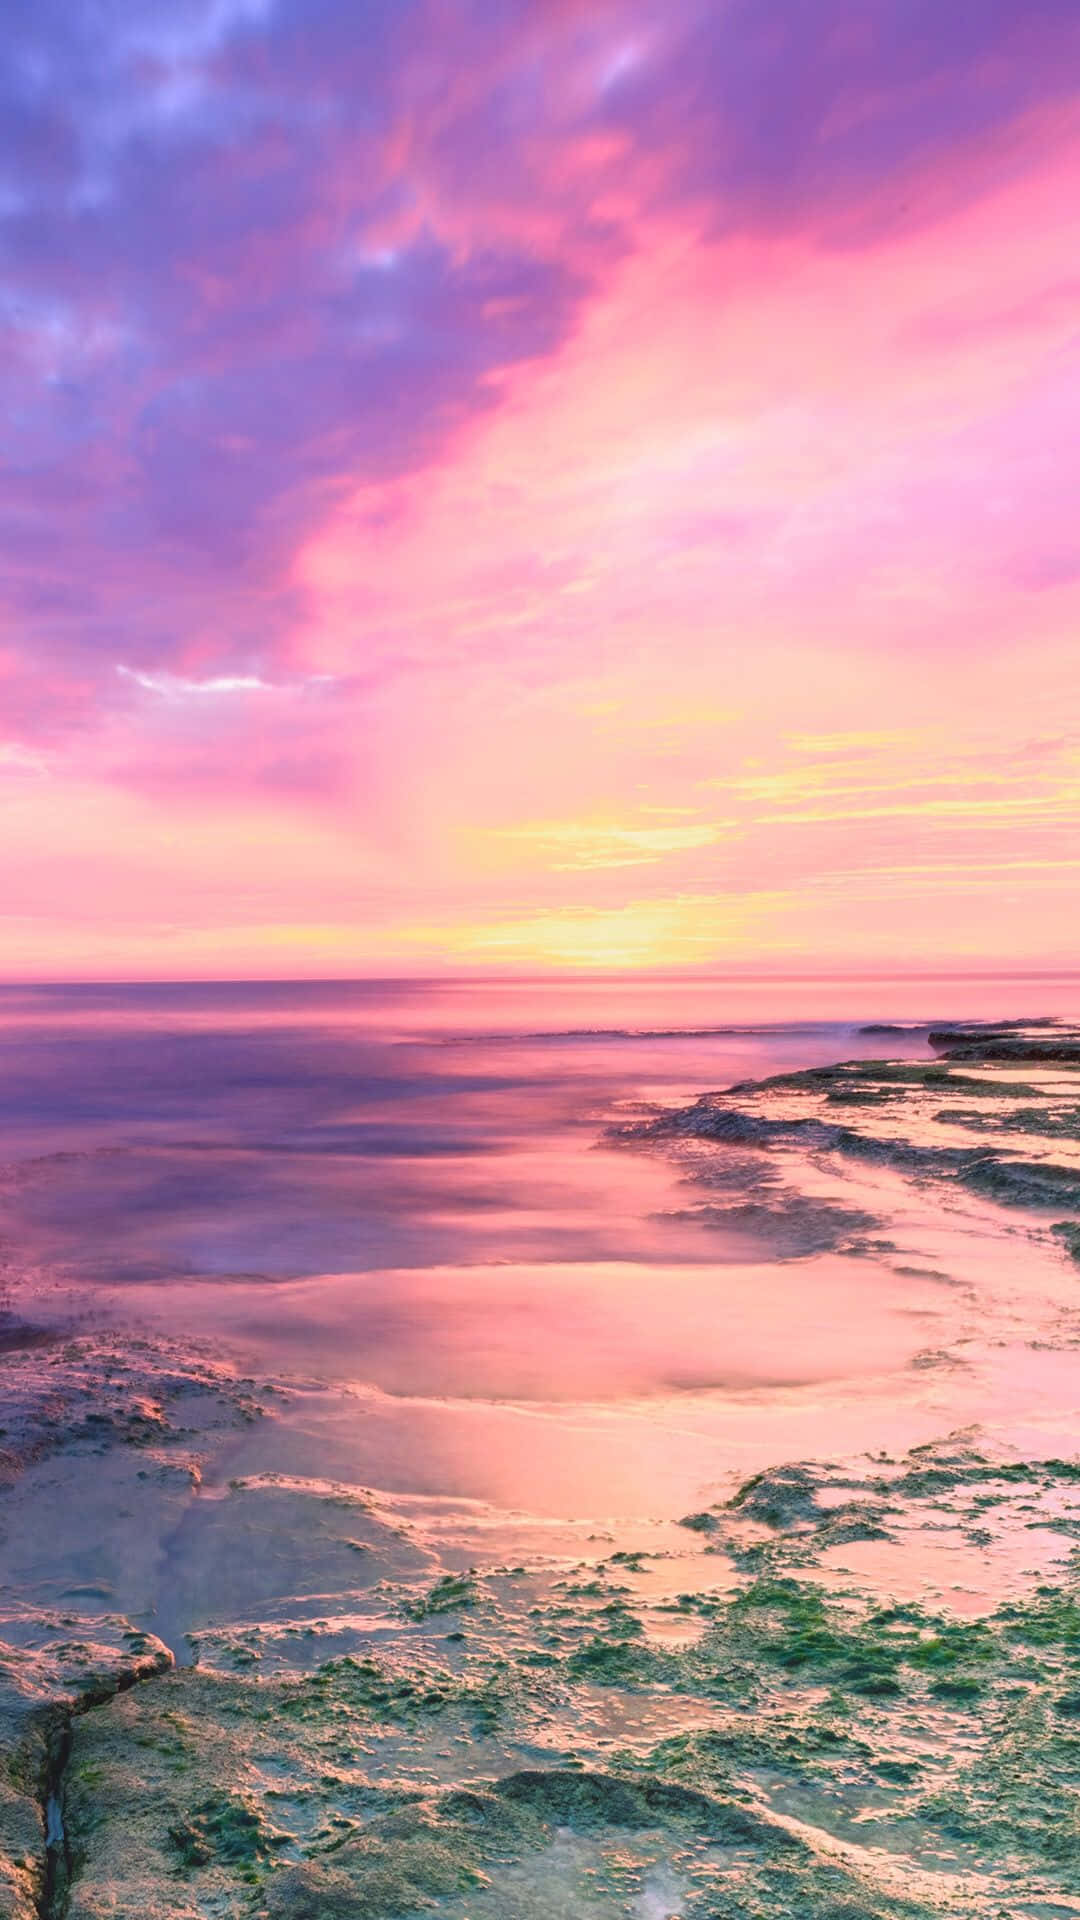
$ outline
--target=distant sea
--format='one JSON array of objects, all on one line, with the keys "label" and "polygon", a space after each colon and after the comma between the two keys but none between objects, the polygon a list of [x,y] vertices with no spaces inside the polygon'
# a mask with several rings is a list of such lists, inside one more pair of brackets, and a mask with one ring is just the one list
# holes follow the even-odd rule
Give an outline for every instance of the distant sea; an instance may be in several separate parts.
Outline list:
[{"label": "distant sea", "polygon": [[863,1034],[864,1025],[1080,1010],[1078,978],[755,980],[624,978],[46,986],[0,988],[0,1160],[21,1171],[11,1195],[17,1226],[10,1256],[91,1284],[202,1276],[298,1277],[328,1272],[488,1263],[713,1257],[716,1241],[695,1245],[683,1226],[656,1224],[657,1180],[623,1155],[596,1148],[606,1129],[644,1102],[679,1103],[708,1088],[846,1057],[925,1051],[919,1033]]}]

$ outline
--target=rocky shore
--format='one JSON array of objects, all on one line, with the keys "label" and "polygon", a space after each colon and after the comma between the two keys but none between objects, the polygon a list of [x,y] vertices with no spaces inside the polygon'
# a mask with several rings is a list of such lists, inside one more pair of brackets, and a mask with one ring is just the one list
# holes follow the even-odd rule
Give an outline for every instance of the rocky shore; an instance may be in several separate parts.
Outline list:
[{"label": "rocky shore", "polygon": [[[552,1524],[472,1503],[402,1494],[309,1470],[327,1421],[351,1418],[347,1390],[247,1374],[192,1341],[57,1329],[20,1301],[4,1320],[0,1539],[0,1917],[9,1920],[385,1920],[428,1912],[453,1920],[669,1920],[909,1920],[938,1914],[985,1920],[1043,1920],[1080,1912],[1080,1459],[1068,1445],[1069,1388],[1055,1428],[1033,1398],[1023,1431],[984,1421],[899,1450],[868,1431],[864,1451],[838,1459],[776,1459],[749,1478],[725,1470],[715,1498],[629,1526]],[[1022,1363],[1072,1366],[1080,1329],[1068,1306],[1080,1219],[1080,1040],[1070,1029],[935,1028],[936,1060],[859,1062],[740,1084],[622,1128],[627,1148],[678,1157],[691,1207],[776,1216],[779,1259],[811,1263],[821,1247],[901,1273],[910,1254],[883,1209],[884,1180],[1004,1232],[1008,1260],[1058,1263],[1060,1301],[1039,1323],[990,1315],[990,1335]],[[944,1357],[941,1393],[971,1360],[958,1350]]]},{"label": "rocky shore", "polygon": [[[5,1784],[0,1817],[5,1915],[100,1920],[106,1915],[314,1920],[421,1913],[527,1920],[555,1914],[899,1916],[1074,1911],[1080,1903],[1080,1584],[1076,1568],[1080,1466],[1063,1460],[998,1462],[961,1440],[898,1460],[865,1461],[862,1472],[804,1464],[761,1474],[715,1506],[681,1517],[685,1549],[595,1551],[575,1564],[485,1564],[431,1581],[391,1580],[338,1596],[322,1618],[235,1623],[198,1635],[197,1664],[178,1667],[159,1640],[117,1619],[60,1617],[24,1607],[3,1622]],[[1035,1529],[1054,1540],[1055,1572],[985,1610],[953,1612],[890,1597],[869,1575],[943,1542],[978,1559],[992,1537],[1025,1543]],[[861,1580],[849,1568],[866,1551]]]}]

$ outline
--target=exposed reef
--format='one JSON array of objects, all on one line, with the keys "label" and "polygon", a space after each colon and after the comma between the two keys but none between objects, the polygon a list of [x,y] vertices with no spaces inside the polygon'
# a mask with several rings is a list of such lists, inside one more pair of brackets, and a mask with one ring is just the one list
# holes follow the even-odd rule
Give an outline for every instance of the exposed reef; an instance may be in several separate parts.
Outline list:
[{"label": "exposed reef", "polygon": [[48,1920],[64,1912],[69,1878],[68,1842],[60,1808],[75,1718],[172,1665],[172,1656],[162,1643],[119,1618],[89,1619],[69,1615],[48,1617],[26,1607],[0,1617],[0,1757],[0,1913],[4,1920]]},{"label": "exposed reef", "polygon": [[[3,1427],[0,1432],[0,1536],[5,1584],[0,1587],[0,1920],[50,1920],[66,1911],[69,1863],[60,1792],[76,1718],[173,1665],[173,1652],[158,1636],[109,1607],[110,1589],[96,1574],[116,1551],[135,1568],[174,1507],[182,1510],[199,1484],[202,1458],[222,1433],[242,1429],[261,1415],[254,1384],[189,1351],[140,1338],[68,1337],[7,1312],[2,1324],[4,1359]],[[42,1579],[43,1569],[54,1565],[60,1578]]]},{"label": "exposed reef", "polygon": [[[0,1920],[672,1920],[1058,1920],[1080,1913],[1080,1462],[1029,1398],[1020,1441],[966,1426],[922,1447],[903,1439],[837,1459],[779,1458],[754,1473],[718,1461],[687,1481],[694,1510],[630,1522],[549,1522],[448,1493],[389,1493],[321,1457],[329,1435],[375,1418],[361,1393],[240,1377],[210,1355],[163,1340],[68,1335],[10,1314],[0,1325],[6,1382],[0,1460]],[[1052,1276],[1054,1320],[1041,1308],[1004,1352],[1063,1365],[1076,1338],[1069,1256],[1080,1260],[1080,1036],[1057,1022],[933,1028],[936,1059],[853,1061],[745,1082],[618,1130],[625,1146],[675,1156],[690,1216],[772,1261],[821,1260],[782,1272],[792,1300],[832,1269],[869,1287],[886,1275],[914,1323],[912,1375],[931,1410],[954,1405],[963,1338],[944,1356],[918,1346],[929,1294],[953,1303],[963,1282],[892,1243],[898,1192],[975,1217],[987,1249],[1005,1232]],[[964,1324],[987,1319],[987,1288]]]},{"label": "exposed reef", "polygon": [[889,1169],[915,1182],[958,1188],[1005,1207],[1054,1217],[1049,1224],[1067,1253],[1080,1255],[1080,1032],[1059,1022],[962,1026],[932,1031],[929,1037],[943,1058],[926,1061],[858,1060],[743,1082],[614,1130],[611,1137],[637,1146],[652,1144],[677,1150],[692,1142],[711,1143],[726,1150],[718,1166],[699,1158],[688,1164],[688,1178],[700,1186],[725,1186],[729,1198],[697,1207],[695,1216],[735,1230],[742,1226],[781,1243],[779,1251],[805,1254],[858,1241],[879,1224],[843,1197],[803,1193],[781,1178],[799,1158],[841,1175],[845,1161]]},{"label": "exposed reef", "polygon": [[930,1046],[950,1059],[1006,1063],[1016,1061],[1080,1064],[1080,1031],[1063,1022],[1047,1018],[1023,1022],[973,1022],[930,1028],[927,1035]]},{"label": "exposed reef", "polygon": [[[551,1920],[562,1914],[749,1920],[910,1920],[937,1913],[997,1919],[1080,1902],[1080,1591],[1073,1565],[1080,1525],[1080,1465],[1069,1460],[1001,1458],[964,1433],[940,1445],[838,1465],[796,1461],[757,1473],[672,1531],[674,1544],[646,1552],[596,1540],[585,1557],[437,1566],[374,1494],[333,1484],[244,1476],[220,1489],[208,1512],[242,1529],[253,1501],[307,1544],[321,1577],[338,1566],[335,1543],[366,1536],[352,1587],[199,1630],[194,1664],[176,1668],[162,1641],[121,1619],[11,1604],[0,1623],[4,1770],[0,1818],[0,1911],[6,1920],[383,1920],[430,1911],[455,1920]],[[1048,1577],[999,1579],[1006,1592],[967,1615],[903,1591],[914,1563],[983,1566],[989,1543],[1014,1542],[1021,1567],[1037,1539]],[[87,1462],[148,1458],[163,1445],[80,1416],[72,1445]],[[230,1382],[210,1371],[211,1404],[227,1418]],[[163,1416],[188,1390],[182,1369],[172,1393],[156,1392]],[[166,1357],[143,1352],[137,1379],[144,1388]],[[234,1382],[241,1408],[253,1387]]]},{"label": "exposed reef", "polygon": [[[162,1673],[74,1719],[62,1788],[68,1920],[144,1915],[150,1920],[382,1920],[431,1910],[454,1920],[550,1920],[555,1914],[715,1916],[869,1920],[1070,1911],[1080,1893],[1080,1586],[1068,1569],[973,1618],[865,1592],[831,1565],[840,1544],[883,1539],[909,1551],[945,1525],[975,1541],[988,1513],[1023,1528],[1034,1515],[1072,1527],[1080,1465],[993,1460],[963,1439],[856,1471],[800,1463],[759,1474],[687,1524],[690,1589],[657,1599],[655,1557],[621,1552],[571,1568],[480,1568],[437,1589],[385,1588],[379,1602],[401,1637],[356,1631],[354,1651],[319,1657],[341,1627],[324,1622],[299,1667],[287,1634],[268,1626],[244,1634],[255,1665],[236,1672],[230,1634],[205,1636],[198,1667]],[[721,1591],[703,1577],[722,1560],[729,1570]]]}]

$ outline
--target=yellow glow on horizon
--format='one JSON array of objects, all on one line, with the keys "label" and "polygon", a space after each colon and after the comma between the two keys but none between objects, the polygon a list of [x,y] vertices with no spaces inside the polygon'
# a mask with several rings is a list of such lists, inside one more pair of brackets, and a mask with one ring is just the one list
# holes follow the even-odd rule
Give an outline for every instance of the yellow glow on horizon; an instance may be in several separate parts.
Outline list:
[{"label": "yellow glow on horizon", "polygon": [[766,896],[720,896],[680,895],[659,900],[631,902],[605,911],[565,908],[484,922],[411,930],[417,942],[430,941],[455,959],[476,962],[492,961],[588,970],[643,970],[700,965],[738,950],[738,943],[773,910],[782,909],[784,901]]}]

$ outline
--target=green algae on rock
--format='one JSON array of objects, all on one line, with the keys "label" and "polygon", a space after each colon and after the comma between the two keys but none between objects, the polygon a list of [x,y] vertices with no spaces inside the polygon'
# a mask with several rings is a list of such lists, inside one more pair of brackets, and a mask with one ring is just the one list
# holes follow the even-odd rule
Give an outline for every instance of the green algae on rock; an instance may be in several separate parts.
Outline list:
[{"label": "green algae on rock", "polygon": [[[719,1150],[720,1158],[686,1160],[686,1178],[709,1189],[720,1183],[728,1194],[721,1206],[711,1199],[691,1211],[698,1218],[755,1236],[776,1256],[809,1255],[850,1243],[853,1251],[877,1223],[846,1196],[802,1192],[777,1172],[780,1155],[788,1166],[793,1149],[843,1180],[845,1162],[889,1169],[916,1183],[958,1188],[1007,1208],[1064,1215],[1053,1229],[1073,1258],[1080,1258],[1080,1030],[1057,1022],[946,1029],[929,1036],[945,1057],[932,1061],[855,1060],[734,1083],[727,1091],[703,1094],[686,1107],[666,1109],[611,1130],[612,1141],[685,1153],[696,1143]],[[1013,1063],[1021,1060],[1038,1071],[1017,1078]]]},{"label": "green algae on rock", "polygon": [[[568,1909],[594,1920],[659,1909],[695,1920],[781,1920],[907,1920],[939,1913],[990,1917],[1080,1897],[1076,1703],[1080,1698],[1080,1586],[1065,1576],[965,1620],[917,1603],[876,1600],[821,1576],[833,1515],[851,1494],[876,1500],[908,1528],[978,1511],[988,1486],[1014,1502],[1067,1492],[1080,1470],[1071,1462],[995,1462],[957,1444],[856,1473],[803,1464],[756,1477],[717,1510],[699,1562],[747,1525],[768,1530],[779,1564],[724,1591],[687,1593],[671,1604],[700,1623],[687,1645],[658,1645],[647,1637],[633,1591],[648,1569],[626,1553],[575,1579],[470,1577],[472,1628],[466,1642],[432,1636],[440,1612],[415,1614],[387,1647],[321,1661],[309,1670],[240,1674],[202,1666],[161,1675],[75,1721],[64,1803],[72,1870],[70,1920],[138,1913],[159,1920],[316,1920],[335,1915],[381,1920],[431,1910],[451,1920],[545,1920]],[[805,1571],[785,1571],[782,1557],[798,1540]]]},{"label": "green algae on rock", "polygon": [[173,1658],[161,1642],[117,1618],[89,1621],[39,1614],[25,1606],[0,1619],[0,1628],[13,1637],[0,1640],[0,1915],[5,1920],[47,1920],[52,1895],[63,1893],[68,1872],[53,1802],[66,1760],[72,1722],[124,1690],[170,1668]]}]

